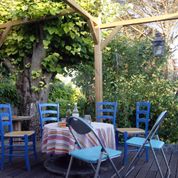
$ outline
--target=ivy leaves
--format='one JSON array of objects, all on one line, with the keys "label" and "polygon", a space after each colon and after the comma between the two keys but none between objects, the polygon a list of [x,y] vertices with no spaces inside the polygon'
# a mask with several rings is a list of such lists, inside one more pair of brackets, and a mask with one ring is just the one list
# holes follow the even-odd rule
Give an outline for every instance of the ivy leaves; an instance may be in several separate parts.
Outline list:
[{"label": "ivy leaves", "polygon": [[59,73],[61,73],[62,70],[60,65],[58,61],[62,58],[61,57],[59,53],[54,53],[49,55],[43,59],[42,64],[43,68],[48,72]]},{"label": "ivy leaves", "polygon": [[29,18],[27,19],[32,19],[42,17],[48,15],[55,15],[59,13],[61,13],[59,12],[67,6],[64,3],[60,2],[53,2],[44,0],[42,1],[21,0],[12,1],[10,0],[1,0],[0,4],[1,16],[0,14],[1,23],[5,22],[9,20],[22,19]]}]

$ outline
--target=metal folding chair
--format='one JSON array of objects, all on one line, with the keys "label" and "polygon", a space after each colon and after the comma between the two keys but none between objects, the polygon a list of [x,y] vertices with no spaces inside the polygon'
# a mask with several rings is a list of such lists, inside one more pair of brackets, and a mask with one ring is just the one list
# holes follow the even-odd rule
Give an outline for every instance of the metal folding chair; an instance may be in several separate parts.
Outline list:
[{"label": "metal folding chair", "polygon": [[[153,154],[153,156],[156,162],[156,164],[158,168],[160,175],[162,178],[166,176],[163,176],[163,172],[162,171],[156,155],[155,150],[161,150],[161,152],[163,156],[167,169],[168,170],[167,177],[169,177],[171,173],[165,154],[163,149],[164,143],[163,141],[159,140],[159,138],[157,134],[157,132],[162,122],[166,116],[167,111],[163,111],[159,116],[156,121],[150,132],[146,138],[140,137],[133,137],[130,139],[129,139],[126,141],[128,145],[132,146],[139,147],[137,154],[134,157],[130,163],[126,170],[126,173],[124,177],[127,177],[131,172],[134,168],[134,163],[139,160],[145,148],[150,148]],[[154,138],[156,137],[157,139]]]},{"label": "metal folding chair", "polygon": [[[121,155],[121,151],[117,150],[114,150],[109,148],[105,148],[103,144],[96,133],[90,125],[83,119],[79,117],[71,117],[67,119],[67,124],[71,133],[73,136],[75,140],[76,144],[79,148],[74,150],[69,153],[71,157],[66,175],[66,178],[68,178],[70,171],[73,159],[74,158],[76,158],[83,161],[91,164],[91,169],[92,167],[95,173],[94,178],[97,178],[99,175],[100,166],[103,161],[109,160],[115,172],[118,177],[121,177],[112,159],[120,156]],[[77,138],[77,134],[81,134],[84,135],[90,133],[90,132],[93,133],[94,137],[95,137],[99,144],[99,146],[95,146],[87,148],[82,148]],[[96,169],[95,167],[94,165],[96,165]]]}]

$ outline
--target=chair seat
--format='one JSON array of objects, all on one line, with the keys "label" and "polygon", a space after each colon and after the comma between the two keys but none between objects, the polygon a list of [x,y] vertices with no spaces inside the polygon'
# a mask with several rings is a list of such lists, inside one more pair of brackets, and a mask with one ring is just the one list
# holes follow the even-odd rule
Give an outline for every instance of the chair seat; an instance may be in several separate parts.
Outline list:
[{"label": "chair seat", "polygon": [[[81,160],[85,161],[89,163],[96,163],[99,159],[99,158],[101,151],[101,146],[97,146],[95,147],[87,148],[75,150],[70,152],[69,154],[74,157]],[[109,149],[111,148],[106,148],[107,151],[110,158],[114,158],[120,156],[122,152],[117,150]],[[103,161],[107,159],[107,156],[103,154],[102,161]]]},{"label": "chair seat", "polygon": [[117,132],[118,131],[122,133],[127,132],[129,134],[144,134],[145,132],[145,130],[138,128],[117,128]]},{"label": "chair seat", "polygon": [[34,134],[36,132],[34,131],[12,131],[14,132],[9,132],[4,135],[6,137],[24,137],[24,135],[30,136]]},{"label": "chair seat", "polygon": [[[145,141],[145,138],[139,137],[133,137],[129,139],[125,142],[129,145],[135,146],[139,147],[142,146]],[[160,149],[164,146],[164,142],[159,140],[151,139],[150,144],[151,142],[151,146],[155,149]],[[148,143],[144,146],[149,147],[150,147],[150,146]]]}]

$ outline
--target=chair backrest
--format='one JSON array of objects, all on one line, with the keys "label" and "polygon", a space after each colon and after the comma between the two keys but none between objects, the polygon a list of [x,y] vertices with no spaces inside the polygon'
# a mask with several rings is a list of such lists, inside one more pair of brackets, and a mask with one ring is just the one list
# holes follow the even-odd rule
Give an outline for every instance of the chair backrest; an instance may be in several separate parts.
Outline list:
[{"label": "chair backrest", "polygon": [[51,122],[56,122],[54,121],[58,122],[59,120],[60,115],[59,104],[57,103],[38,103],[38,108],[40,120],[40,125],[41,135],[42,133],[43,127],[46,123]]},{"label": "chair backrest", "polygon": [[118,106],[117,102],[97,102],[96,105],[96,120],[99,122],[103,121],[101,120],[105,120],[107,119],[111,121],[115,128],[116,128],[116,122],[117,106]]},{"label": "chair backrest", "polygon": [[12,119],[12,115],[11,106],[10,104],[0,104],[0,134],[4,134],[4,127],[5,127],[9,128],[6,130],[9,132],[13,131]]},{"label": "chair backrest", "polygon": [[167,111],[165,111],[161,112],[161,113],[158,117],[156,121],[148,135],[145,140],[146,140],[146,142],[151,139],[154,138],[155,134],[157,134],[157,132],[160,126],[167,114]]},{"label": "chair backrest", "polygon": [[90,133],[90,132],[93,133],[93,134],[104,151],[106,152],[106,150],[103,144],[100,139],[96,133],[93,129],[91,125],[84,120],[84,119],[80,117],[76,117],[72,116],[68,118],[66,122],[67,122],[67,126],[68,126],[70,131],[74,138],[77,144],[81,149],[83,147],[80,144],[80,143],[77,138],[76,133],[82,135],[84,135]]},{"label": "chair backrest", "polygon": [[144,123],[145,127],[145,135],[149,134],[148,133],[148,128],[150,115],[150,111],[151,103],[148,101],[139,101],[141,102],[136,102],[136,127],[139,128],[141,123]]}]

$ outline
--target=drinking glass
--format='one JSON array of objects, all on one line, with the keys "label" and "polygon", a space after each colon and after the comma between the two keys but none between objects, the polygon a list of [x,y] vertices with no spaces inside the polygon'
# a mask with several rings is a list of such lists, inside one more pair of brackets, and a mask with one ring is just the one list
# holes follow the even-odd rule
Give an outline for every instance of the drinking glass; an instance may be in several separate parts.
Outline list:
[{"label": "drinking glass", "polygon": [[92,121],[91,116],[92,115],[84,115],[84,120],[90,124],[91,124]]}]

